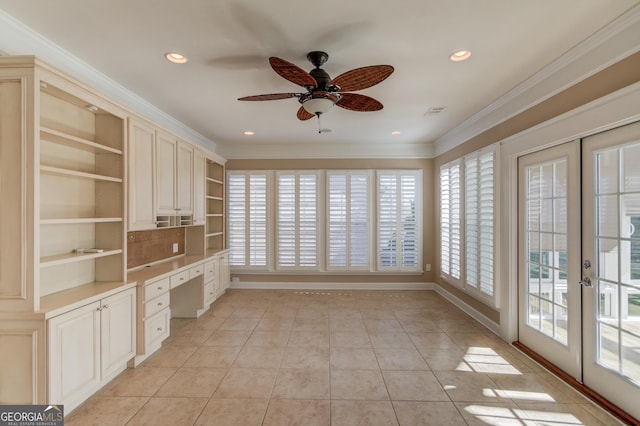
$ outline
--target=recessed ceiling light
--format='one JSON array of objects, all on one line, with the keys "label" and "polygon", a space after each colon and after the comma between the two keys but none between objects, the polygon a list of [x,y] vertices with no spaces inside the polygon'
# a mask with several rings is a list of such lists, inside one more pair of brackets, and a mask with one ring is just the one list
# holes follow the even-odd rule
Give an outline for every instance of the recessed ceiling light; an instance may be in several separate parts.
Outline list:
[{"label": "recessed ceiling light", "polygon": [[256,134],[252,131],[244,131],[243,134],[249,136]]},{"label": "recessed ceiling light", "polygon": [[188,60],[185,56],[177,52],[169,52],[165,54],[165,58],[171,62],[179,64],[183,64],[187,62]]},{"label": "recessed ceiling light", "polygon": [[471,51],[467,50],[460,50],[453,52],[449,57],[451,61],[463,61],[467,59],[471,56]]},{"label": "recessed ceiling light", "polygon": [[393,131],[390,133],[393,135],[400,135],[401,133],[401,131],[397,130]]}]

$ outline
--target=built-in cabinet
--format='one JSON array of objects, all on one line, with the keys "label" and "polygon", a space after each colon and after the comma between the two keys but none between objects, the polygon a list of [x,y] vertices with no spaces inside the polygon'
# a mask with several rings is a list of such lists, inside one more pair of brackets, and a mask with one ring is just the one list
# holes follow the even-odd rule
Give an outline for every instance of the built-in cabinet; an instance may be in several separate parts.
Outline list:
[{"label": "built-in cabinet", "polygon": [[155,190],[154,184],[155,130],[151,125],[138,119],[129,118],[128,123],[129,138],[128,183],[129,196],[128,201],[128,230],[133,231],[151,229],[156,228],[156,218],[154,194]]},{"label": "built-in cabinet", "polygon": [[135,292],[126,279],[126,184],[127,146],[126,111],[33,57],[0,57],[0,168],[2,187],[2,207],[0,211],[0,347],[0,403],[42,404],[48,402],[63,403],[71,409],[85,399],[110,376],[125,368],[129,359],[135,355]]},{"label": "built-in cabinet", "polygon": [[156,136],[155,157],[155,182],[157,227],[183,226],[192,225],[193,205],[193,175],[194,153],[193,146],[185,142],[178,140],[170,134],[157,130]]},{"label": "built-in cabinet", "polygon": [[206,215],[205,240],[207,253],[215,253],[225,249],[226,240],[225,235],[225,170],[224,165],[213,160],[209,159],[206,164]]},{"label": "built-in cabinet", "polygon": [[[137,116],[31,56],[19,57],[0,57],[0,177],[2,197],[0,212],[0,404],[64,404],[68,413],[123,369],[157,350],[169,335],[171,316],[198,317],[228,287],[228,258],[225,251],[224,220],[224,159],[199,149]],[[163,265],[164,273],[139,279],[127,266],[127,231],[143,230],[186,225],[186,255],[177,256],[182,266]]]},{"label": "built-in cabinet", "polygon": [[77,308],[48,320],[47,326],[49,355],[48,397],[50,402],[63,404],[70,411],[92,393],[124,369],[128,361],[134,357],[136,352],[135,325],[136,297],[134,287],[127,290]]}]

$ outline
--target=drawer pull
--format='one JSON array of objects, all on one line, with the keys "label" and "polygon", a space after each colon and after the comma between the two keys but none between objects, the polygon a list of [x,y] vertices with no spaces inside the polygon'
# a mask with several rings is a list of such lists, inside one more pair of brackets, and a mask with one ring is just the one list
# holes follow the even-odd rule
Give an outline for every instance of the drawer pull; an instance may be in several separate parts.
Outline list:
[{"label": "drawer pull", "polygon": [[159,302],[158,301],[157,306],[162,306],[163,304],[163,302]]},{"label": "drawer pull", "polygon": [[184,277],[180,277],[180,281],[184,281]]},{"label": "drawer pull", "polygon": [[159,290],[163,290],[163,287],[162,286],[158,286],[157,289],[157,290],[161,291]]},{"label": "drawer pull", "polygon": [[163,331],[163,330],[160,326],[159,328],[158,326],[157,331]]}]

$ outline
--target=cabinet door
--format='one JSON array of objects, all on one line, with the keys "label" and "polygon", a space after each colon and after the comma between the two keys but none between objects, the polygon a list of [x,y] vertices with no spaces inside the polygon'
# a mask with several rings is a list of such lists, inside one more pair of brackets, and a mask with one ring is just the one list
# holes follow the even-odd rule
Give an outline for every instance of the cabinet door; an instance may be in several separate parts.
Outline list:
[{"label": "cabinet door", "polygon": [[142,230],[155,228],[155,213],[153,195],[154,191],[153,180],[153,172],[155,133],[153,128],[135,120],[129,120],[129,145],[128,172],[129,188],[128,203],[129,207],[128,230]]},{"label": "cabinet door", "polygon": [[124,365],[128,361],[135,356],[136,341],[135,336],[136,318],[135,313],[136,307],[135,289],[128,290],[103,299],[101,307],[101,366],[102,378],[106,377]]},{"label": "cabinet door", "polygon": [[193,196],[193,221],[194,225],[201,225],[205,223],[205,166],[206,158],[202,152],[198,150],[194,150],[194,164],[193,183],[194,187]]},{"label": "cabinet door", "polygon": [[177,214],[182,215],[187,215],[192,214],[193,210],[194,170],[194,151],[192,146],[185,142],[179,141],[177,147],[177,179],[176,183],[177,193],[176,209],[178,210]]},{"label": "cabinet door", "polygon": [[155,184],[156,210],[158,215],[171,215],[176,214],[176,159],[177,141],[170,135],[161,132],[157,132],[156,136],[155,153]]},{"label": "cabinet door", "polygon": [[47,402],[55,404],[68,404],[73,405],[88,396],[99,386],[101,378],[100,369],[100,302],[95,302],[48,320],[48,330],[49,360],[48,364],[49,390]]},{"label": "cabinet door", "polygon": [[217,269],[218,271],[217,284],[218,294],[224,293],[228,287],[230,283],[229,253],[227,252],[218,255],[218,265]]}]

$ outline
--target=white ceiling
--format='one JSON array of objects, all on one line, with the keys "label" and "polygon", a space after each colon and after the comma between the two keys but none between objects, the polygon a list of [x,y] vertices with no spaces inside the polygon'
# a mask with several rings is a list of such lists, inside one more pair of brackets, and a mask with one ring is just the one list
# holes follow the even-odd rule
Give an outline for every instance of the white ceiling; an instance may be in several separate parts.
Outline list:
[{"label": "white ceiling", "polygon": [[[230,157],[250,157],[270,146],[284,150],[276,156],[287,157],[286,147],[303,148],[321,143],[338,149],[349,146],[349,156],[372,156],[372,146],[417,145],[432,144],[632,7],[639,0],[327,0],[321,1],[299,0],[107,0],[0,0],[0,9],[215,143],[219,152]],[[384,103],[383,111],[364,113],[335,108],[323,117],[323,126],[333,132],[318,134],[318,120],[299,121],[295,115],[299,106],[296,99],[261,102],[238,102],[237,97],[266,93],[298,92],[302,89],[275,74],[268,65],[268,56],[281,57],[309,71],[313,67],[305,58],[310,50],[325,50],[330,56],[324,68],[332,77],[357,67],[379,64],[392,64],[396,70],[385,82],[361,92]],[[186,65],[174,65],[163,59],[165,51],[182,51],[190,60]],[[472,50],[471,59],[454,64],[447,57],[458,48]],[[9,54],[31,54],[17,46],[0,46]],[[439,115],[425,115],[429,107],[447,107]],[[251,138],[242,134],[247,129],[256,133]],[[390,135],[396,129],[402,134]]]}]

